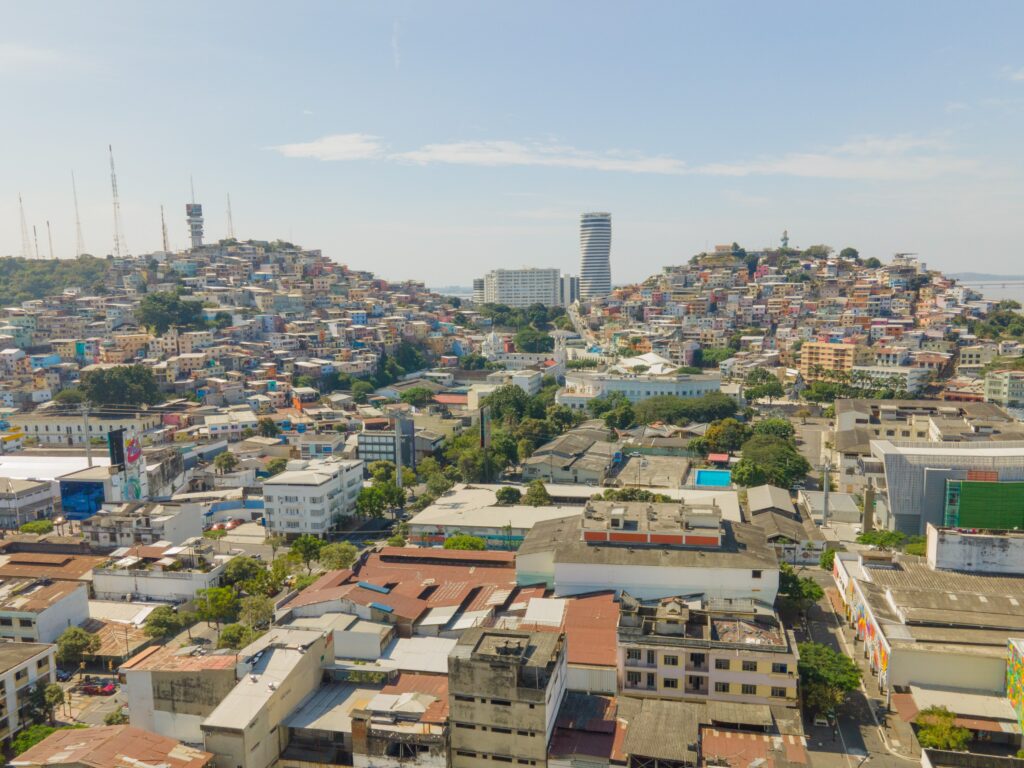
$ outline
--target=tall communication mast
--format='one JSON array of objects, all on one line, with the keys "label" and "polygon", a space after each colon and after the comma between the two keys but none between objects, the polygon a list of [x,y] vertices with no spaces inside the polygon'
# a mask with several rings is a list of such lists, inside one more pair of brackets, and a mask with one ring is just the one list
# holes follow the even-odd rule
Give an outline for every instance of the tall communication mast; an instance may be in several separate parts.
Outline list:
[{"label": "tall communication mast", "polygon": [[127,246],[124,236],[121,223],[120,206],[116,173],[112,149],[112,145],[108,145],[110,160],[114,223],[114,258],[120,258],[123,250],[127,256]]},{"label": "tall communication mast", "polygon": [[235,239],[235,234],[233,222],[230,194],[227,194],[227,220],[228,230],[227,235],[229,239]]},{"label": "tall communication mast", "polygon": [[160,210],[161,217],[162,239],[163,250],[166,254],[170,252],[167,227],[165,222],[164,207],[161,203]]},{"label": "tall communication mast", "polygon": [[85,251],[84,239],[81,226],[77,194],[74,172],[71,173],[75,214],[76,238],[76,256],[81,256]]},{"label": "tall communication mast", "polygon": [[55,258],[53,246],[51,226],[49,220],[46,221],[48,242],[49,246],[49,257],[52,261]]},{"label": "tall communication mast", "polygon": [[39,249],[37,229],[36,225],[33,225],[32,229],[33,233],[34,245],[34,256],[37,261],[40,258],[39,253]]},{"label": "tall communication mast", "polygon": [[26,259],[31,258],[31,246],[29,238],[28,228],[22,198],[19,193],[19,202],[22,248],[21,256]]}]

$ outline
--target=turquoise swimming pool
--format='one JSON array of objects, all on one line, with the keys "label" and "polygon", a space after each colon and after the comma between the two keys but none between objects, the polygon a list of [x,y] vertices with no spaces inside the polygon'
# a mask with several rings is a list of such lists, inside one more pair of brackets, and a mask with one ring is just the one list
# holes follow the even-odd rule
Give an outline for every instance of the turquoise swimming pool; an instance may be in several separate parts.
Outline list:
[{"label": "turquoise swimming pool", "polygon": [[695,476],[695,485],[698,487],[708,487],[719,488],[731,486],[731,473],[729,470],[709,469],[697,469]]}]

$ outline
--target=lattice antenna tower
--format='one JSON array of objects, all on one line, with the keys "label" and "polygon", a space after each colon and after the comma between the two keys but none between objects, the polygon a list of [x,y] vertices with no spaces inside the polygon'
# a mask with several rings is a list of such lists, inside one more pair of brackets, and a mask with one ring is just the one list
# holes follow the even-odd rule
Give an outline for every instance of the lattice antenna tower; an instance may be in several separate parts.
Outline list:
[{"label": "lattice antenna tower", "polygon": [[74,172],[71,172],[75,217],[76,239],[76,256],[81,256],[85,251],[85,247],[81,224]]},{"label": "lattice antenna tower", "polygon": [[114,224],[114,258],[120,258],[123,250],[127,256],[127,246],[121,224],[120,204],[114,158],[112,150],[112,145],[108,145],[110,160]]}]

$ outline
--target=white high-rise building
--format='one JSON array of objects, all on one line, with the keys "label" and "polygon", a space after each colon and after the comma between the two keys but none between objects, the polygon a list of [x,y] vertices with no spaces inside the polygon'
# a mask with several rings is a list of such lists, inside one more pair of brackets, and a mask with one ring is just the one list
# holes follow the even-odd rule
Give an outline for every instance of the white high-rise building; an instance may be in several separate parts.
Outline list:
[{"label": "white high-rise building", "polygon": [[561,282],[559,269],[550,268],[524,268],[513,270],[501,269],[493,270],[484,276],[483,299],[485,303],[503,304],[512,307],[526,307],[532,304],[539,303],[548,306],[557,306],[561,304]]},{"label": "white high-rise building", "polygon": [[611,214],[606,212],[582,213],[580,224],[581,269],[580,274],[580,298],[585,300],[607,296],[611,291],[610,249],[611,241]]}]

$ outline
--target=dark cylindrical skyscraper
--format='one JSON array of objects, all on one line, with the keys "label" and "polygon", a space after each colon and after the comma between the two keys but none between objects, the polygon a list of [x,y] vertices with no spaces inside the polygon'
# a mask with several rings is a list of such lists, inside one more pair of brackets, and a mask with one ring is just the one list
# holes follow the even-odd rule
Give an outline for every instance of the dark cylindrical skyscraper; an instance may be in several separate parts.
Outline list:
[{"label": "dark cylindrical skyscraper", "polygon": [[603,212],[582,213],[580,227],[581,264],[579,287],[580,299],[585,300],[607,296],[611,290],[610,249],[611,239],[611,214]]}]

